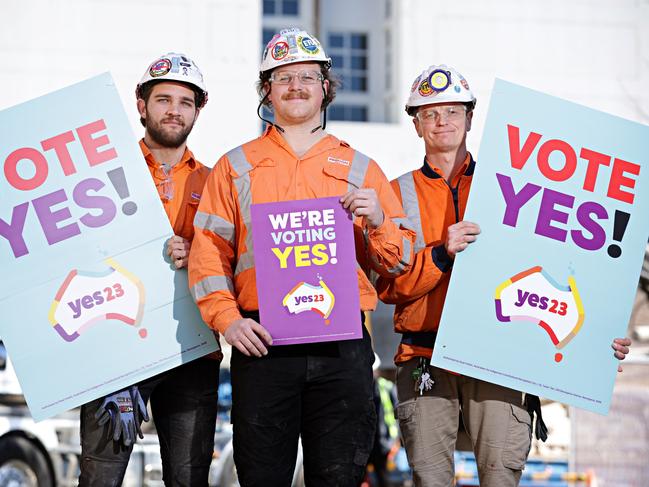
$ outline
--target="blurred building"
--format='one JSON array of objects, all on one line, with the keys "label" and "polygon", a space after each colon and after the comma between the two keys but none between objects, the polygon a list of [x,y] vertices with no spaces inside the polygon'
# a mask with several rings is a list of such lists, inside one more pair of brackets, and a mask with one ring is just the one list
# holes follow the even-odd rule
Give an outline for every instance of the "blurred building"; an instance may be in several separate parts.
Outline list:
[{"label": "blurred building", "polygon": [[329,112],[331,131],[377,160],[390,179],[421,164],[423,153],[403,107],[413,80],[427,65],[445,63],[455,66],[467,79],[479,99],[468,146],[477,155],[493,79],[498,77],[637,121],[649,123],[649,0],[527,0],[523,2],[512,0],[445,2],[425,0],[169,0],[4,0],[0,5],[0,51],[7,60],[0,71],[0,110],[107,70],[112,72],[137,137],[142,133],[135,108],[134,87],[149,62],[162,53],[174,50],[189,54],[204,71],[209,90],[209,102],[191,135],[190,144],[199,159],[210,165],[224,152],[259,133],[260,124],[255,115],[257,97],[254,85],[262,49],[272,33],[286,26],[302,26],[320,38],[343,80],[343,88]]},{"label": "blurred building", "polygon": [[649,95],[645,87],[649,82],[649,2],[638,0],[581,0],[572,2],[533,0],[519,2],[510,0],[450,2],[413,0],[262,0],[262,46],[283,26],[300,26],[314,33],[324,45],[337,73],[342,77],[343,87],[330,111],[331,131],[377,160],[390,179],[420,165],[424,154],[403,108],[412,82],[428,65],[445,63],[454,66],[467,78],[479,101],[468,146],[477,155],[493,81],[497,77],[639,122],[649,123]]},{"label": "blurred building", "polygon": [[[210,97],[188,142],[200,161],[212,166],[225,151],[259,134],[261,124],[255,114],[258,101],[255,85],[261,53],[273,33],[286,26],[300,26],[319,37],[344,84],[330,110],[328,130],[378,161],[390,179],[421,165],[424,151],[403,108],[414,77],[431,64],[450,64],[464,74],[479,99],[468,144],[477,159],[493,81],[497,77],[641,123],[649,124],[649,0],[466,0],[462,2],[424,0],[138,0],[3,0],[0,4],[0,53],[4,62],[0,71],[0,110],[110,70],[137,138],[142,136],[134,95],[135,86],[149,63],[162,53],[172,51],[188,53],[204,71]],[[390,310],[383,308],[373,321],[376,344],[384,364],[390,364],[397,338],[391,331]],[[639,325],[649,325],[649,310],[645,295],[639,295],[633,320]],[[555,431],[557,451],[564,451],[569,439]],[[638,431],[634,422],[621,425],[629,435]],[[578,468],[586,468],[589,460],[576,459]],[[635,448],[638,456],[647,454],[644,446]],[[633,397],[638,405],[646,399]]]}]

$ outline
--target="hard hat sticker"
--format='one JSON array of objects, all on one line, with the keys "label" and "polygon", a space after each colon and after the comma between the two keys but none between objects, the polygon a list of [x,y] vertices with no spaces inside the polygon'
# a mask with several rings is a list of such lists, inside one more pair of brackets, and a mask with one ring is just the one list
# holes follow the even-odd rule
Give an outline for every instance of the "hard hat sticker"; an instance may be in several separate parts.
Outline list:
[{"label": "hard hat sticker", "polygon": [[[58,291],[49,311],[49,319],[54,328],[64,340],[69,342],[75,340],[87,329],[95,323],[108,320],[118,320],[135,327],[139,325],[143,314],[145,298],[144,286],[140,280],[111,259],[105,260],[109,267],[105,271],[98,273],[83,272],[78,270],[72,270],[68,275]],[[140,329],[138,333],[142,338],[146,337],[146,329]]]},{"label": "hard hat sticker", "polygon": [[416,90],[418,85],[421,78],[421,75],[420,74],[414,81],[411,87],[410,92],[412,93]]},{"label": "hard hat sticker", "polygon": [[426,97],[437,94],[436,93],[431,87],[430,87],[428,79],[424,79],[420,84],[418,90],[418,92],[421,96]]},{"label": "hard hat sticker", "polygon": [[[502,322],[525,321],[537,324],[544,329],[557,349],[562,349],[575,337],[580,330],[584,321],[584,311],[574,277],[569,275],[567,286],[557,284],[540,266],[535,266],[512,277],[504,282],[496,289],[495,298],[496,318]],[[555,353],[555,361],[560,362],[564,356],[560,353]]]},{"label": "hard hat sticker", "polygon": [[322,316],[326,325],[330,324],[328,319],[334,307],[335,302],[335,298],[333,294],[321,278],[316,286],[305,282],[298,283],[283,299],[282,305],[286,307],[291,314],[298,314],[307,311],[312,311]]},{"label": "hard hat sticker", "polygon": [[292,54],[296,54],[298,51],[297,43],[295,35],[290,35],[286,37],[289,47],[289,52]]},{"label": "hard hat sticker", "polygon": [[443,91],[449,86],[451,82],[450,73],[441,69],[437,69],[432,72],[428,78],[428,84],[431,89],[437,92]]},{"label": "hard hat sticker", "polygon": [[151,77],[158,77],[166,75],[171,70],[172,64],[170,60],[166,58],[162,58],[151,65],[150,70],[149,68],[149,73]]},{"label": "hard hat sticker", "polygon": [[274,60],[279,60],[284,59],[288,54],[289,50],[289,46],[286,42],[280,41],[275,44],[272,48],[271,54]]},{"label": "hard hat sticker", "polygon": [[320,51],[318,44],[314,40],[309,37],[305,36],[299,36],[297,39],[298,46],[306,53],[312,55],[316,55]]}]

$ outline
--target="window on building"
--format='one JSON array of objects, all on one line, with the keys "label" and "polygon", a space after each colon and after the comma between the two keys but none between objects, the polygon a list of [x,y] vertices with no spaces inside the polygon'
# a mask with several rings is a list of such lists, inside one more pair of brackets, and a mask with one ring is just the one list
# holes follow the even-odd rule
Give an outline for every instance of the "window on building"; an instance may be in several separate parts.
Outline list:
[{"label": "window on building", "polygon": [[268,16],[299,16],[299,0],[263,0],[263,15]]},{"label": "window on building", "polygon": [[364,122],[368,121],[368,112],[367,107],[362,105],[340,104],[335,104],[328,108],[328,118],[331,120],[347,121]]},{"label": "window on building", "polygon": [[275,29],[267,28],[263,28],[262,31],[262,47],[261,51],[262,55],[265,48],[268,43],[271,39],[277,32]]},{"label": "window on building", "polygon": [[364,92],[368,92],[368,38],[367,34],[361,33],[330,33],[328,37],[328,53],[332,60],[332,65],[336,72],[341,78],[342,84],[341,91]]}]

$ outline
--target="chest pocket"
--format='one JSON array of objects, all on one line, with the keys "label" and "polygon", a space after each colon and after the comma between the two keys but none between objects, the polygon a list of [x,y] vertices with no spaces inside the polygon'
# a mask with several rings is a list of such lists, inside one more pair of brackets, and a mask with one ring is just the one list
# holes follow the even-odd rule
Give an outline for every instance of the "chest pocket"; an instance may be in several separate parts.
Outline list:
[{"label": "chest pocket", "polygon": [[[284,197],[286,190],[287,180],[284,174],[277,170],[277,162],[268,158],[264,158],[247,171],[247,177],[250,183],[251,200],[250,203],[264,203],[268,202],[281,201]],[[254,202],[252,199],[254,193]]]},{"label": "chest pocket", "polygon": [[354,189],[358,189],[362,187],[365,180],[370,161],[369,157],[358,151],[355,151],[353,159],[350,165],[346,165],[335,162],[329,162],[324,166],[323,171],[326,177],[322,179],[325,186],[322,188],[326,194],[335,195],[341,195]]}]

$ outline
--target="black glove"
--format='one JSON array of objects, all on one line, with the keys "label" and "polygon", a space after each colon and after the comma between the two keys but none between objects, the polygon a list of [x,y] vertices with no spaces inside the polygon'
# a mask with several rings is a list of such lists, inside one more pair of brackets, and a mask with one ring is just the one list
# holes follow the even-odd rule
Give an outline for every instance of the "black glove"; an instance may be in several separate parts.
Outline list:
[{"label": "black glove", "polygon": [[525,394],[525,405],[527,409],[531,416],[532,420],[534,420],[534,413],[536,413],[536,422],[534,427],[536,436],[536,438],[542,440],[544,443],[547,439],[547,434],[548,430],[543,420],[541,410],[541,405],[540,400],[537,396],[529,394]]},{"label": "black glove", "polygon": [[[95,414],[98,424],[102,426],[109,422],[108,434],[116,442],[120,441],[127,447],[131,446],[136,440],[136,435],[143,437],[139,424],[141,418],[148,422],[148,415],[143,401],[136,386],[131,386],[131,388],[117,392],[105,397],[102,403]],[[135,402],[136,408],[133,407]]]}]

